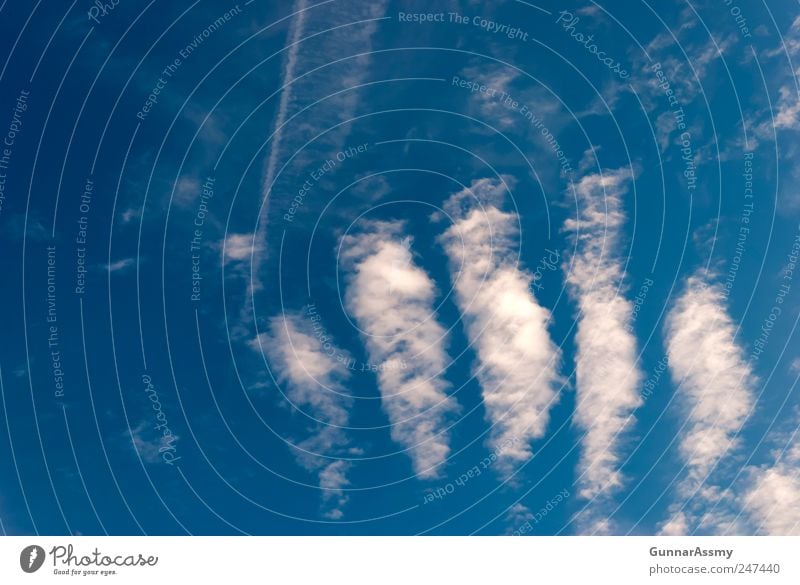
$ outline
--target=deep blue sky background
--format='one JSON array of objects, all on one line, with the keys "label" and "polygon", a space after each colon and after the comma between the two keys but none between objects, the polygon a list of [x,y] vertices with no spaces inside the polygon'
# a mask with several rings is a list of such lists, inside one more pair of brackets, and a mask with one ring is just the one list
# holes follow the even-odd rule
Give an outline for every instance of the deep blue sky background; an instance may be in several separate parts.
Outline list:
[{"label": "deep blue sky background", "polygon": [[[516,112],[450,83],[454,76],[500,86],[543,118],[576,173],[631,167],[636,179],[625,199],[623,242],[628,298],[633,299],[647,278],[654,280],[634,325],[646,379],[664,355],[663,320],[686,275],[707,266],[721,283],[734,257],[743,202],[745,153],[753,152],[754,213],[728,307],[748,356],[770,310],[799,225],[800,198],[796,190],[797,123],[774,128],[773,117],[796,96],[797,4],[788,0],[740,4],[752,36],[744,38],[725,2],[566,2],[557,7],[580,15],[580,27],[632,74],[623,82],[563,31],[554,2],[460,2],[332,2],[307,9],[302,40],[292,52],[289,4],[254,0],[184,57],[143,121],[136,116],[168,63],[232,5],[208,2],[147,3],[124,0],[95,24],[86,17],[91,4],[7,1],[0,7],[0,135],[7,132],[20,91],[30,92],[10,158],[0,216],[0,314],[3,423],[0,427],[0,521],[6,534],[415,534],[506,534],[521,524],[507,512],[518,502],[535,512],[563,489],[572,494],[534,525],[535,534],[574,534],[573,515],[583,507],[574,484],[580,434],[572,423],[575,307],[566,294],[562,269],[544,271],[537,299],[553,313],[550,336],[564,351],[562,373],[572,380],[553,409],[547,433],[510,484],[491,468],[441,500],[424,504],[426,494],[453,481],[488,455],[480,387],[469,371],[474,357],[450,291],[450,276],[432,211],[470,181],[499,174],[515,179],[507,207],[520,213],[520,263],[533,271],[547,248],[564,252],[570,245],[560,226],[577,212],[553,150]],[[308,427],[304,415],[289,408],[263,357],[248,344],[273,315],[314,303],[338,345],[364,363],[369,358],[340,301],[347,271],[336,261],[339,238],[365,214],[370,219],[404,219],[417,261],[438,284],[438,320],[451,330],[447,378],[463,411],[451,430],[452,455],[440,480],[415,479],[409,459],[390,438],[373,373],[357,372],[351,377],[353,442],[364,451],[353,467],[345,515],[335,522],[322,516],[316,478],[298,464],[288,440]],[[622,469],[631,480],[610,511],[623,532],[652,534],[665,516],[682,469],[673,439],[682,421],[668,374],[639,408]],[[797,427],[797,281],[754,369],[759,378],[757,409],[746,425],[735,469],[771,463],[778,436]],[[689,190],[668,103],[650,70],[660,61],[685,112],[697,174],[696,188]],[[456,12],[522,27],[529,40],[512,40],[470,24],[398,22],[398,12]],[[47,246],[55,246],[55,297],[65,395],[56,396],[48,337]],[[159,457],[143,375],[150,376],[175,440],[175,465]],[[201,239],[201,301],[192,301],[191,243],[203,182],[215,178]],[[283,217],[309,173],[344,148],[363,144],[367,152],[338,164],[313,186],[290,223]],[[75,295],[77,220],[88,215],[86,293]],[[232,234],[255,235],[255,253],[225,259],[222,242]],[[275,183],[265,206],[264,183],[273,150]],[[94,186],[89,212],[80,212],[81,196],[90,177]],[[285,87],[288,61],[298,79]],[[281,94],[291,92],[281,112]]]}]

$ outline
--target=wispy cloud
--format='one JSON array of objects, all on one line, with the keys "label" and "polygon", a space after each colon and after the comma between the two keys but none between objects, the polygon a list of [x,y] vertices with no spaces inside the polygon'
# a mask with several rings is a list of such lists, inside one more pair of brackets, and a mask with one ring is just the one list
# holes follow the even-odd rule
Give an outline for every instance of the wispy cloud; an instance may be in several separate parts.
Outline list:
[{"label": "wispy cloud", "polygon": [[[359,101],[359,91],[339,91],[345,88],[353,88],[363,83],[370,73],[372,38],[379,31],[375,19],[382,17],[386,9],[385,0],[363,3],[314,5],[306,0],[295,0],[292,9],[293,14],[286,41],[279,99],[270,136],[270,149],[264,165],[262,186],[263,210],[256,241],[265,244],[257,249],[254,265],[261,266],[267,253],[268,219],[271,207],[286,205],[297,191],[297,172],[307,173],[310,166],[317,167],[334,153],[342,149],[351,130],[351,125],[338,123],[352,118]],[[348,53],[360,57],[342,60],[330,68],[331,56],[343,47],[347,47]],[[262,286],[259,274],[255,271],[250,286],[257,292]],[[300,113],[307,107],[319,101],[312,116]],[[289,165],[290,157],[295,162]]]},{"label": "wispy cloud", "polygon": [[415,264],[410,246],[411,239],[403,236],[403,225],[398,222],[371,222],[360,234],[344,236],[340,253],[344,266],[349,272],[345,304],[362,330],[370,361],[378,366],[378,383],[382,397],[382,403],[391,423],[391,437],[408,450],[416,474],[424,479],[437,477],[449,454],[449,438],[446,426],[448,415],[457,410],[457,402],[446,393],[450,385],[442,377],[450,359],[445,350],[446,332],[436,320],[434,309],[436,289],[428,274]]},{"label": "wispy cloud", "polygon": [[284,85],[281,92],[275,122],[275,128],[272,138],[270,153],[267,158],[264,176],[265,196],[271,187],[274,179],[280,152],[284,126],[289,108],[293,100],[293,91],[301,44],[304,34],[305,24],[307,16],[307,0],[295,0],[293,7],[294,17],[291,24],[287,42],[288,51],[285,57],[283,79]]},{"label": "wispy cloud", "polygon": [[455,223],[440,237],[448,256],[455,295],[470,342],[478,356],[473,370],[481,385],[487,417],[492,426],[489,444],[493,449],[510,444],[500,455],[499,469],[507,474],[515,463],[525,461],[532,456],[530,442],[544,435],[549,419],[549,410],[556,403],[561,382],[558,372],[560,351],[551,340],[547,330],[550,312],[538,304],[529,289],[532,276],[518,266],[519,217],[515,214],[499,210],[507,187],[500,180],[480,179],[472,183],[471,187],[450,196],[444,207]]},{"label": "wispy cloud", "polygon": [[[345,365],[326,351],[319,336],[315,334],[309,317],[295,312],[270,318],[268,331],[261,334],[250,343],[254,349],[264,352],[275,375],[293,409],[303,413],[309,420],[308,437],[295,443],[295,454],[303,467],[317,474],[326,507],[325,515],[333,519],[341,518],[347,498],[344,488],[349,484],[347,473],[350,467],[350,461],[337,459],[353,451],[345,428],[349,421],[349,411],[353,401],[346,388],[349,373]],[[340,349],[332,355],[344,355]]]},{"label": "wispy cloud", "polygon": [[579,463],[580,496],[587,499],[607,496],[624,484],[619,468],[624,431],[634,423],[633,412],[642,402],[638,387],[643,377],[637,363],[637,343],[629,328],[634,305],[624,297],[623,272],[620,256],[620,231],[627,219],[622,207],[622,198],[629,188],[633,176],[628,168],[584,175],[573,188],[578,208],[578,217],[566,221],[564,227],[575,247],[566,277],[570,293],[579,310],[576,338],[576,370],[577,394],[574,421],[583,431],[581,457]]},{"label": "wispy cloud", "polygon": [[238,234],[232,233],[227,235],[223,242],[224,258],[226,262],[242,261],[249,259],[251,255],[261,250],[262,247],[254,238],[252,234]]},{"label": "wispy cloud", "polygon": [[792,21],[791,26],[782,34],[775,35],[780,39],[780,43],[773,48],[764,50],[762,56],[768,58],[773,57],[794,56],[800,53],[800,15]]},{"label": "wispy cloud", "polygon": [[741,501],[743,509],[747,514],[755,532],[770,535],[789,535],[800,536],[800,444],[797,440],[797,430],[790,439],[794,446],[781,454],[773,465],[752,470],[750,483]]},{"label": "wispy cloud", "polygon": [[[512,95],[511,86],[520,75],[518,70],[503,66],[488,66],[482,64],[478,66],[466,67],[462,73],[463,79],[470,81],[477,86],[485,86],[488,91],[480,92],[474,92],[470,91],[467,106],[470,112],[482,116],[478,118],[502,129],[522,128],[521,119],[518,112],[503,103],[503,94]],[[479,127],[477,130],[488,133],[490,131]],[[517,100],[522,99],[516,96]]]},{"label": "wispy cloud", "polygon": [[[702,84],[707,82],[709,71],[717,60],[723,60],[737,44],[737,37],[732,34],[722,37],[696,41],[692,30],[698,19],[692,10],[683,10],[680,19],[683,24],[677,30],[659,33],[646,45],[646,53],[637,52],[631,57],[639,67],[633,70],[641,73],[634,77],[634,85],[649,94],[644,103],[654,104],[651,100],[660,100],[663,95],[663,90],[654,79],[652,72],[653,61],[661,62],[664,71],[670,71],[669,79],[676,91],[681,102],[690,102],[701,93]],[[677,53],[674,48],[680,44],[683,53]]]},{"label": "wispy cloud", "polygon": [[328,504],[329,509],[324,513],[328,518],[336,520],[341,519],[344,515],[342,510],[348,499],[343,490],[350,484],[346,474],[350,467],[349,461],[340,460],[329,464],[323,468],[319,475],[319,485],[324,491],[324,499]]},{"label": "wispy cloud", "polygon": [[201,181],[196,177],[189,175],[185,175],[180,177],[176,183],[173,193],[173,203],[180,207],[186,208],[196,204],[197,196],[201,189]]},{"label": "wispy cloud", "polygon": [[135,208],[128,208],[120,214],[120,218],[123,224],[129,223],[140,216],[140,211]]},{"label": "wispy cloud", "polygon": [[135,265],[136,261],[134,258],[126,258],[111,263],[106,266],[108,271],[115,272],[122,271]]},{"label": "wispy cloud", "polygon": [[[365,82],[370,74],[372,40],[379,30],[376,19],[383,17],[387,2],[315,4],[306,0],[294,0],[282,57],[282,68],[279,84],[275,89],[277,98],[274,117],[268,129],[269,151],[264,160],[260,194],[261,214],[256,233],[251,236],[238,234],[241,238],[249,237],[252,244],[252,269],[248,274],[248,290],[241,307],[238,330],[246,330],[253,317],[253,296],[264,289],[264,276],[270,256],[270,214],[277,207],[281,216],[307,177],[310,168],[316,168],[344,146],[352,128],[351,124],[338,124],[353,117],[359,101],[359,92],[351,89]],[[234,247],[225,256],[225,260],[243,260],[241,247]],[[335,54],[346,46],[348,55],[360,55],[350,59],[332,60],[331,55]],[[303,111],[316,103],[315,108]]]},{"label": "wispy cloud", "polygon": [[126,434],[129,434],[134,448],[143,461],[150,463],[158,463],[164,460],[164,452],[174,450],[173,445],[180,437],[170,432],[166,433],[157,430],[153,424],[142,420],[137,426],[130,429]]},{"label": "wispy cloud", "polygon": [[[796,80],[797,71],[787,66],[787,59],[796,58],[800,50],[800,17],[796,17],[788,29],[774,37],[780,40],[774,47],[761,51],[759,57],[760,68],[765,68],[772,87],[777,88],[777,96],[756,94],[749,101],[749,111],[745,110],[742,124],[746,127],[747,145],[744,141],[744,136],[736,143],[735,147],[754,150],[763,144],[767,145],[777,140],[781,143],[780,153],[783,160],[795,160],[797,148],[794,141],[780,135],[780,131],[800,131],[800,99],[798,95]],[[793,190],[786,194],[786,199],[795,199]],[[795,177],[799,173],[789,170]],[[796,207],[796,201],[792,201],[792,207]],[[790,185],[795,182],[787,181]]]},{"label": "wispy cloud", "polygon": [[534,519],[534,515],[529,508],[520,502],[518,502],[510,507],[506,514],[506,521],[507,527],[506,534],[509,535],[521,534],[521,528]]},{"label": "wispy cloud", "polygon": [[685,465],[686,476],[678,486],[678,495],[685,500],[694,498],[694,502],[679,503],[671,506],[671,516],[661,530],[666,534],[684,533],[693,529],[699,508],[725,495],[716,488],[709,477],[723,457],[733,452],[738,444],[737,436],[754,402],[753,389],[757,381],[742,349],[735,339],[736,327],[727,310],[721,288],[710,283],[704,273],[698,272],[688,278],[684,290],[671,309],[666,322],[666,344],[670,370],[677,389],[677,397],[685,412],[685,422],[680,431],[679,450]]}]

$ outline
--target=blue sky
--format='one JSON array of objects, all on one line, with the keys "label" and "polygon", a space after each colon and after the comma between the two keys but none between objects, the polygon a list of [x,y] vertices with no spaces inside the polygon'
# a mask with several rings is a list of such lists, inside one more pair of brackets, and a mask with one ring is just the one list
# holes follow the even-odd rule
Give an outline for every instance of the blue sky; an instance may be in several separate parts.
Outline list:
[{"label": "blue sky", "polygon": [[796,71],[800,48],[800,12],[795,2],[441,2],[145,3],[122,1],[110,10],[82,1],[56,7],[12,1],[1,5],[0,210],[2,431],[0,435],[0,527],[5,534],[797,534],[800,529],[798,353],[800,198],[795,188],[800,116]]}]

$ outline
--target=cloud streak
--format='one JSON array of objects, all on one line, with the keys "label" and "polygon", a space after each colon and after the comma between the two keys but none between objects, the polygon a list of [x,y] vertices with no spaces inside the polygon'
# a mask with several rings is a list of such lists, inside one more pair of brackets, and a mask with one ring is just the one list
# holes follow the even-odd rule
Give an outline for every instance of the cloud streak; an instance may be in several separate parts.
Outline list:
[{"label": "cloud streak", "polygon": [[739,442],[737,436],[754,402],[753,389],[757,381],[742,349],[735,339],[736,327],[723,301],[722,289],[709,283],[706,277],[699,271],[687,279],[684,291],[678,298],[667,317],[665,333],[670,372],[677,387],[677,398],[685,413],[685,422],[679,444],[679,452],[684,462],[687,475],[678,488],[681,498],[696,497],[696,502],[671,507],[671,515],[662,529],[663,534],[680,534],[692,530],[696,519],[696,510],[705,503],[714,502],[722,495],[708,479],[720,461],[735,450]]},{"label": "cloud streak", "polygon": [[398,222],[371,222],[357,235],[347,235],[342,239],[341,258],[345,269],[349,270],[345,304],[359,325],[371,362],[378,366],[378,384],[382,398],[382,405],[391,421],[391,437],[408,451],[415,473],[422,478],[437,478],[450,452],[446,422],[449,415],[458,409],[456,401],[448,395],[449,383],[442,377],[450,360],[445,349],[446,331],[435,319],[434,306],[437,289],[427,273],[415,264],[411,249],[411,239],[403,236],[403,225]]},{"label": "cloud streak", "polygon": [[620,169],[582,176],[574,188],[578,209],[578,216],[565,222],[564,229],[575,246],[566,278],[570,294],[578,309],[575,358],[577,393],[574,422],[584,433],[581,440],[582,452],[578,465],[579,471],[580,497],[587,499],[607,497],[623,485],[624,479],[619,469],[623,445],[624,432],[636,422],[632,412],[643,403],[639,391],[642,375],[637,363],[637,342],[630,329],[633,304],[620,294],[624,271],[619,255],[620,231],[626,220],[622,207],[622,198],[628,189],[633,176],[628,169]]},{"label": "cloud streak", "polygon": [[264,248],[254,238],[252,234],[242,233],[231,233],[226,236],[222,243],[224,259],[225,263],[243,262],[250,258],[251,254],[259,253]]},{"label": "cloud streak", "polygon": [[750,469],[747,474],[748,478],[741,501],[743,510],[747,516],[752,527],[750,532],[776,536],[785,535],[800,536],[800,443],[797,439],[800,432],[800,417],[795,422],[795,430],[784,439],[785,448],[777,455],[773,464]]},{"label": "cloud streak", "polygon": [[499,457],[498,468],[508,474],[515,464],[526,461],[532,456],[530,442],[544,435],[549,419],[549,411],[558,399],[560,351],[551,340],[547,328],[550,312],[538,304],[529,289],[531,275],[519,267],[517,255],[519,230],[519,220],[517,214],[500,211],[507,185],[499,180],[482,179],[473,181],[471,187],[452,195],[443,206],[455,223],[439,238],[448,256],[456,301],[462,315],[468,337],[477,357],[472,371],[480,383],[487,417],[492,427],[488,443],[492,450],[510,444]]},{"label": "cloud streak", "polygon": [[[286,54],[283,69],[283,85],[277,109],[269,155],[266,160],[264,168],[263,185],[264,208],[263,219],[259,224],[258,241],[266,242],[267,231],[266,227],[272,188],[275,181],[275,175],[280,156],[283,136],[283,132],[290,106],[293,100],[293,92],[301,45],[304,34],[307,12],[307,0],[295,0],[292,10],[294,15],[289,30],[287,41],[288,50]],[[251,285],[256,291],[261,288],[261,281],[254,275]],[[259,255],[257,266],[263,260]]]},{"label": "cloud streak", "polygon": [[[298,313],[289,313],[270,319],[268,330],[251,342],[252,348],[264,352],[275,375],[293,409],[305,414],[309,421],[308,437],[296,443],[294,451],[299,463],[307,470],[317,474],[325,505],[325,516],[334,519],[341,518],[347,498],[344,488],[349,484],[347,473],[352,465],[348,460],[336,459],[352,452],[349,438],[344,428],[349,424],[349,410],[354,402],[346,388],[349,373],[345,365],[326,351],[320,338],[315,334],[309,317]],[[332,355],[344,355],[340,349]]]}]

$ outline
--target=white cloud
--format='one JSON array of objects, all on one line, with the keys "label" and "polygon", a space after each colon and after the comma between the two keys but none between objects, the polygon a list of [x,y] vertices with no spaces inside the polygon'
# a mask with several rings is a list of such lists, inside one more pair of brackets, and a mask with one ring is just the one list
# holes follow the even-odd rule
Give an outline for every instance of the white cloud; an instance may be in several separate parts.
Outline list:
[{"label": "white cloud", "polygon": [[473,182],[470,188],[452,195],[445,204],[445,210],[455,222],[440,238],[448,256],[456,300],[463,317],[468,337],[478,356],[473,370],[481,385],[488,420],[493,425],[488,445],[499,454],[499,469],[507,474],[515,462],[525,461],[532,456],[530,442],[544,435],[549,419],[549,410],[556,403],[560,378],[558,374],[560,351],[550,339],[547,328],[551,313],[537,303],[529,289],[531,275],[519,267],[517,258],[518,218],[516,214],[503,212],[498,207],[503,200],[505,185],[498,180],[482,179]]},{"label": "white cloud", "polygon": [[662,112],[657,118],[655,123],[657,140],[661,154],[662,153],[666,153],[672,142],[672,134],[677,127],[674,114],[673,112]]},{"label": "white cloud", "polygon": [[[800,102],[796,82],[798,72],[784,66],[784,59],[795,57],[800,53],[800,17],[796,17],[787,31],[782,35],[777,35],[781,42],[773,48],[760,53],[765,66],[775,57],[780,63],[780,69],[771,76],[775,85],[779,86],[777,99],[766,102],[755,104],[751,111],[745,113],[748,140],[747,149],[754,150],[762,143],[769,143],[776,140],[776,130],[800,130]],[[793,142],[783,141],[780,149],[783,160],[794,160]]]},{"label": "white cloud", "polygon": [[788,54],[788,56],[794,56],[800,53],[800,16],[795,18],[790,27],[783,35],[776,35],[782,42],[773,49],[764,51],[763,55],[766,57],[773,57],[778,56],[782,57]]},{"label": "white cloud", "polygon": [[[748,142],[746,146],[742,141],[741,146],[753,151],[762,143],[768,144],[777,140],[777,132],[781,130],[800,131],[800,101],[797,90],[794,86],[795,81],[793,77],[791,82],[780,87],[778,91],[778,97],[776,101],[753,112],[746,122]],[[793,142],[786,141],[782,143],[784,154],[783,159],[791,160],[795,150]]]},{"label": "white cloud", "polygon": [[379,367],[378,380],[383,406],[391,421],[391,437],[408,450],[416,475],[425,478],[437,477],[449,454],[449,437],[445,426],[448,415],[458,409],[456,401],[447,394],[449,384],[442,378],[449,361],[445,348],[446,331],[435,319],[434,306],[436,290],[433,282],[425,272],[415,264],[410,247],[411,240],[402,235],[403,225],[397,222],[371,222],[361,234],[344,236],[341,249],[343,265],[349,270],[346,305],[361,329],[371,362]]},{"label": "white cloud", "polygon": [[175,450],[171,447],[178,441],[180,437],[170,431],[166,434],[156,429],[153,424],[149,424],[145,421],[141,421],[136,427],[130,429],[129,432],[134,448],[143,461],[150,463],[159,463],[163,458],[162,454],[166,451]]},{"label": "white cloud", "polygon": [[590,19],[595,19],[602,18],[603,13],[599,6],[595,5],[589,5],[575,10],[575,14],[582,16],[588,17]]},{"label": "white cloud", "polygon": [[[186,208],[195,203],[201,190],[201,183],[196,177],[190,176],[181,176],[176,183],[173,195],[173,201],[177,206]],[[198,120],[199,124],[203,120]]]},{"label": "white cloud", "polygon": [[135,258],[126,258],[113,262],[107,266],[107,270],[111,272],[115,272],[124,270],[136,264]]},{"label": "white cloud", "polygon": [[774,126],[778,129],[796,129],[800,128],[800,101],[798,98],[798,93],[796,88],[788,86],[782,86],[779,91],[779,99],[777,109],[777,113],[774,120]]},{"label": "white cloud", "polygon": [[[682,498],[694,497],[693,509],[718,500],[720,493],[709,480],[709,475],[724,456],[732,452],[738,444],[737,435],[754,403],[753,389],[756,379],[742,349],[735,340],[736,328],[724,305],[721,287],[709,285],[704,276],[699,272],[687,278],[685,289],[670,311],[666,323],[666,342],[669,365],[677,390],[678,399],[685,412],[685,422],[680,432],[679,450],[686,467],[687,477],[681,482],[678,491]],[[670,509],[673,517],[665,527],[674,524],[675,517],[684,516],[683,524],[688,525],[694,517],[688,507],[677,504]]]},{"label": "white cloud", "polygon": [[[349,452],[349,438],[343,427],[348,425],[352,399],[344,385],[350,374],[343,361],[331,356],[331,351],[326,351],[314,325],[317,314],[287,314],[270,319],[269,329],[250,342],[253,348],[264,352],[282,390],[294,409],[302,412],[311,419],[308,438],[297,442],[293,450],[299,461],[307,470],[317,473],[326,508],[325,516],[335,519],[340,518],[347,499],[344,489],[349,483],[346,475],[351,465],[349,461],[337,458]],[[332,351],[334,356],[346,356],[342,350]]]},{"label": "white cloud", "polygon": [[632,176],[630,171],[621,169],[582,176],[573,191],[577,199],[578,217],[565,221],[565,228],[576,248],[571,261],[564,264],[569,291],[579,310],[576,338],[576,364],[577,394],[574,421],[584,431],[579,468],[580,497],[589,499],[607,495],[624,484],[619,470],[623,433],[635,422],[632,413],[642,402],[639,391],[642,375],[638,366],[636,339],[629,329],[633,306],[622,294],[621,286],[623,277],[620,255],[620,231],[626,219],[622,209],[622,197],[629,187]]},{"label": "white cloud", "polygon": [[140,213],[138,209],[134,208],[130,208],[126,210],[120,215],[122,223],[126,224],[139,217]]},{"label": "white cloud", "polygon": [[688,520],[685,513],[683,511],[679,510],[674,512],[662,526],[659,532],[660,535],[667,536],[682,536],[687,534],[690,528]]},{"label": "white cloud", "polygon": [[343,518],[343,513],[342,509],[346,503],[348,498],[343,491],[350,483],[346,476],[351,464],[348,461],[341,460],[328,464],[319,474],[320,487],[324,490],[323,498],[328,508],[325,514],[328,518],[337,520]]},{"label": "white cloud", "polygon": [[508,527],[506,533],[509,535],[513,535],[515,531],[526,528],[528,528],[524,525],[535,517],[528,507],[519,502],[509,508],[506,514],[506,520]]},{"label": "white cloud", "polygon": [[[227,235],[223,243],[225,262],[234,261],[242,261],[248,259],[254,252],[254,239],[253,234],[232,234]],[[261,247],[257,245],[255,252],[259,251]]]},{"label": "white cloud", "polygon": [[789,535],[800,536],[800,468],[797,460],[791,465],[780,463],[770,468],[764,469],[758,476],[751,488],[746,494],[743,501],[751,521],[759,532],[770,535]]},{"label": "white cloud", "polygon": [[725,455],[735,444],[735,437],[753,403],[752,389],[755,378],[741,348],[735,340],[736,327],[722,302],[723,296],[720,288],[708,285],[702,276],[697,274],[688,278],[685,292],[676,302],[667,319],[667,347],[669,363],[675,382],[679,384],[678,392],[687,409],[689,430],[682,439],[681,450],[697,477],[705,475],[721,456]]},{"label": "white cloud", "polygon": [[782,434],[778,441],[782,447],[774,453],[774,464],[757,467],[750,467],[745,474],[746,480],[743,495],[740,499],[742,509],[751,524],[749,532],[770,535],[789,535],[800,536],[800,440],[800,412],[796,412],[793,431]]},{"label": "white cloud", "polygon": [[[685,108],[695,99],[702,96],[702,91],[712,78],[717,61],[724,61],[740,44],[736,35],[732,33],[718,38],[705,36],[699,37],[693,29],[697,23],[697,17],[691,9],[682,10],[678,18],[678,26],[665,32],[658,33],[645,46],[645,51],[632,47],[629,51],[631,77],[629,81],[647,112],[672,110],[653,68],[656,63],[660,65],[680,105]],[[619,83],[618,89],[625,88],[626,84]]]},{"label": "white cloud", "polygon": [[[477,116],[479,120],[491,125],[505,129],[521,127],[519,113],[503,103],[501,93],[512,95],[511,86],[521,75],[518,70],[505,66],[488,66],[482,65],[465,68],[460,76],[464,79],[472,81],[478,85],[486,86],[487,90],[483,92],[467,90],[469,94],[467,104],[470,113]],[[480,126],[479,131],[488,133],[489,131]],[[519,96],[513,96],[519,101]]]},{"label": "white cloud", "polygon": [[158,450],[160,446],[158,442],[146,437],[149,434],[147,425],[142,421],[138,426],[130,430],[130,435],[135,449],[141,458],[148,463],[154,463],[158,462],[160,458],[160,454]]}]

